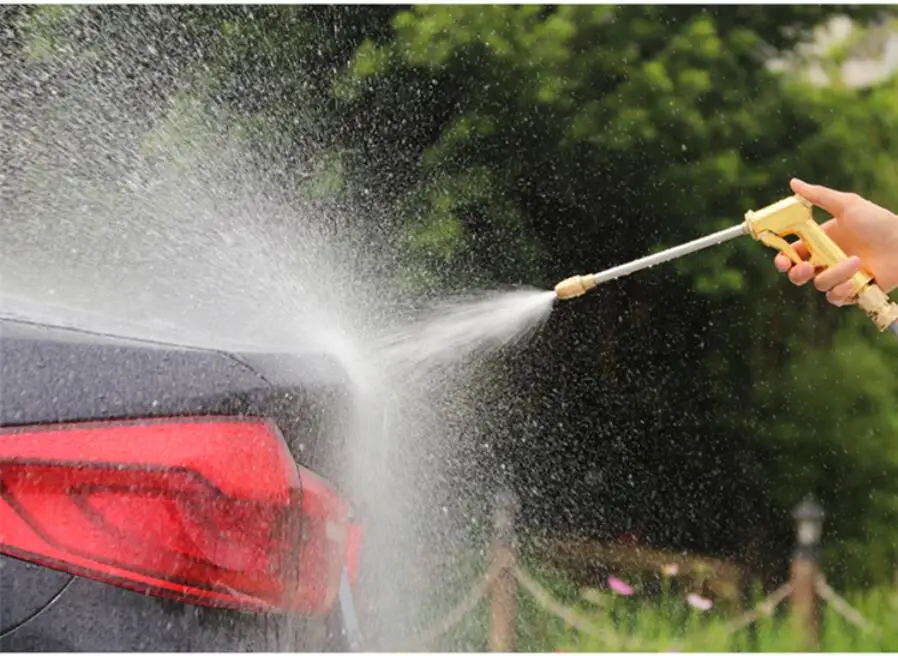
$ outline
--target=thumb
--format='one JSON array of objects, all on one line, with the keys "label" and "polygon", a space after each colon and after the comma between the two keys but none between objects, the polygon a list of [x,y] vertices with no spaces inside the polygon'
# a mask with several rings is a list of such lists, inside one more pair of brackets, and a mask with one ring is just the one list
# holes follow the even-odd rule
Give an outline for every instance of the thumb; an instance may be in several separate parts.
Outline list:
[{"label": "thumb", "polygon": [[837,191],[824,186],[809,184],[797,178],[793,178],[790,182],[790,186],[795,193],[805,198],[813,204],[823,209],[834,216],[841,214],[844,210],[847,203],[851,195],[844,192]]}]

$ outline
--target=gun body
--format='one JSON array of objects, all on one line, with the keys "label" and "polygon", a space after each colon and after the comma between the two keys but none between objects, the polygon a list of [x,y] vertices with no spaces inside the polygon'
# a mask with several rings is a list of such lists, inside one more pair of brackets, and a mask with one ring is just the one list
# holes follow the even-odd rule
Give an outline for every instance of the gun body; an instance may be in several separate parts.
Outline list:
[{"label": "gun body", "polygon": [[[804,261],[787,237],[797,236],[809,253],[809,262],[817,268],[830,268],[848,257],[813,219],[812,204],[796,194],[756,211],[747,212],[741,224],[672,248],[598,273],[567,278],[556,285],[555,292],[558,299],[563,300],[582,295],[601,283],[723,242],[747,234],[764,244],[785,254],[797,265]],[[851,297],[881,331],[889,330],[898,337],[898,307],[876,283],[868,272],[861,270],[852,277],[853,285]]]}]

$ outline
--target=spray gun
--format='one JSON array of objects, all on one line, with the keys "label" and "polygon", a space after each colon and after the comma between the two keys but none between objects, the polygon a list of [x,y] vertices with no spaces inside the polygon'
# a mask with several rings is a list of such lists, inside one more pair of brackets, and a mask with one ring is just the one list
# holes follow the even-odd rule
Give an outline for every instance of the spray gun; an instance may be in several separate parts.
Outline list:
[{"label": "spray gun", "polygon": [[[764,244],[785,254],[797,265],[803,261],[785,236],[798,235],[810,254],[810,263],[818,267],[831,267],[846,259],[846,255],[829,237],[813,219],[812,204],[801,196],[795,195],[781,200],[758,211],[748,211],[742,223],[695,240],[594,274],[573,276],[562,281],[555,286],[556,298],[564,300],[580,296],[599,284],[730,240],[737,237],[748,235]],[[854,286],[850,297],[868,315],[880,331],[888,330],[898,338],[898,307],[874,281],[872,276],[862,270],[852,276]]]}]

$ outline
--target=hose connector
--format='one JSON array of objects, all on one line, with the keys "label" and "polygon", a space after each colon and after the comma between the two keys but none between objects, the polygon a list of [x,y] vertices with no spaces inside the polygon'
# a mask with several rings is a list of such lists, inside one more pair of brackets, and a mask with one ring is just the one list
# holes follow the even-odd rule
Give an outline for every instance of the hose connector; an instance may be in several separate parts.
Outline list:
[{"label": "hose connector", "polygon": [[871,283],[860,292],[857,298],[857,302],[861,309],[869,316],[880,331],[888,330],[898,322],[898,304],[894,303],[884,291],[874,283]]},{"label": "hose connector", "polygon": [[556,296],[559,300],[566,300],[580,296],[596,286],[595,275],[576,275],[561,281],[554,288]]}]

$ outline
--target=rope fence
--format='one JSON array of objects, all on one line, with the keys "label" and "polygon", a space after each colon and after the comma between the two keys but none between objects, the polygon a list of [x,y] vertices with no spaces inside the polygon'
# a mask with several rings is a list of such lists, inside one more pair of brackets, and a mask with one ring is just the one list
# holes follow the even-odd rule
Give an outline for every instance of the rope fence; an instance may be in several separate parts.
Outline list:
[{"label": "rope fence", "polygon": [[864,616],[841,597],[826,583],[824,575],[820,574],[815,581],[816,592],[820,598],[827,602],[828,605],[847,621],[863,631],[875,634],[881,634],[881,629],[867,620]]},{"label": "rope fence", "polygon": [[418,634],[412,642],[397,651],[420,652],[451,630],[481,603],[490,591],[502,569],[492,564],[486,574],[474,585],[460,602],[447,613],[443,619],[425,631]]},{"label": "rope fence", "polygon": [[754,608],[744,613],[730,622],[726,634],[729,637],[746,628],[763,617],[770,617],[778,606],[791,595],[791,584],[787,583],[776,590]]},{"label": "rope fence", "polygon": [[[499,496],[494,515],[494,534],[491,565],[462,599],[435,624],[417,635],[398,651],[421,652],[452,630],[485,600],[490,599],[490,651],[514,652],[516,637],[517,589],[524,589],[539,607],[582,634],[602,640],[604,646],[615,651],[654,651],[634,637],[624,636],[610,627],[591,621],[573,608],[563,603],[517,563],[514,545],[514,498],[506,492]],[[805,647],[810,651],[819,645],[819,600],[823,601],[840,616],[859,630],[876,635],[881,634],[881,629],[869,621],[831,588],[818,568],[816,554],[818,545],[801,539],[811,534],[806,527],[803,532],[799,519],[799,546],[793,558],[791,580],[770,594],[753,608],[737,616],[726,625],[724,636],[729,637],[747,628],[762,618],[771,616],[784,601],[789,600],[793,617],[798,619]],[[678,645],[671,645],[670,649],[676,650]]]}]

